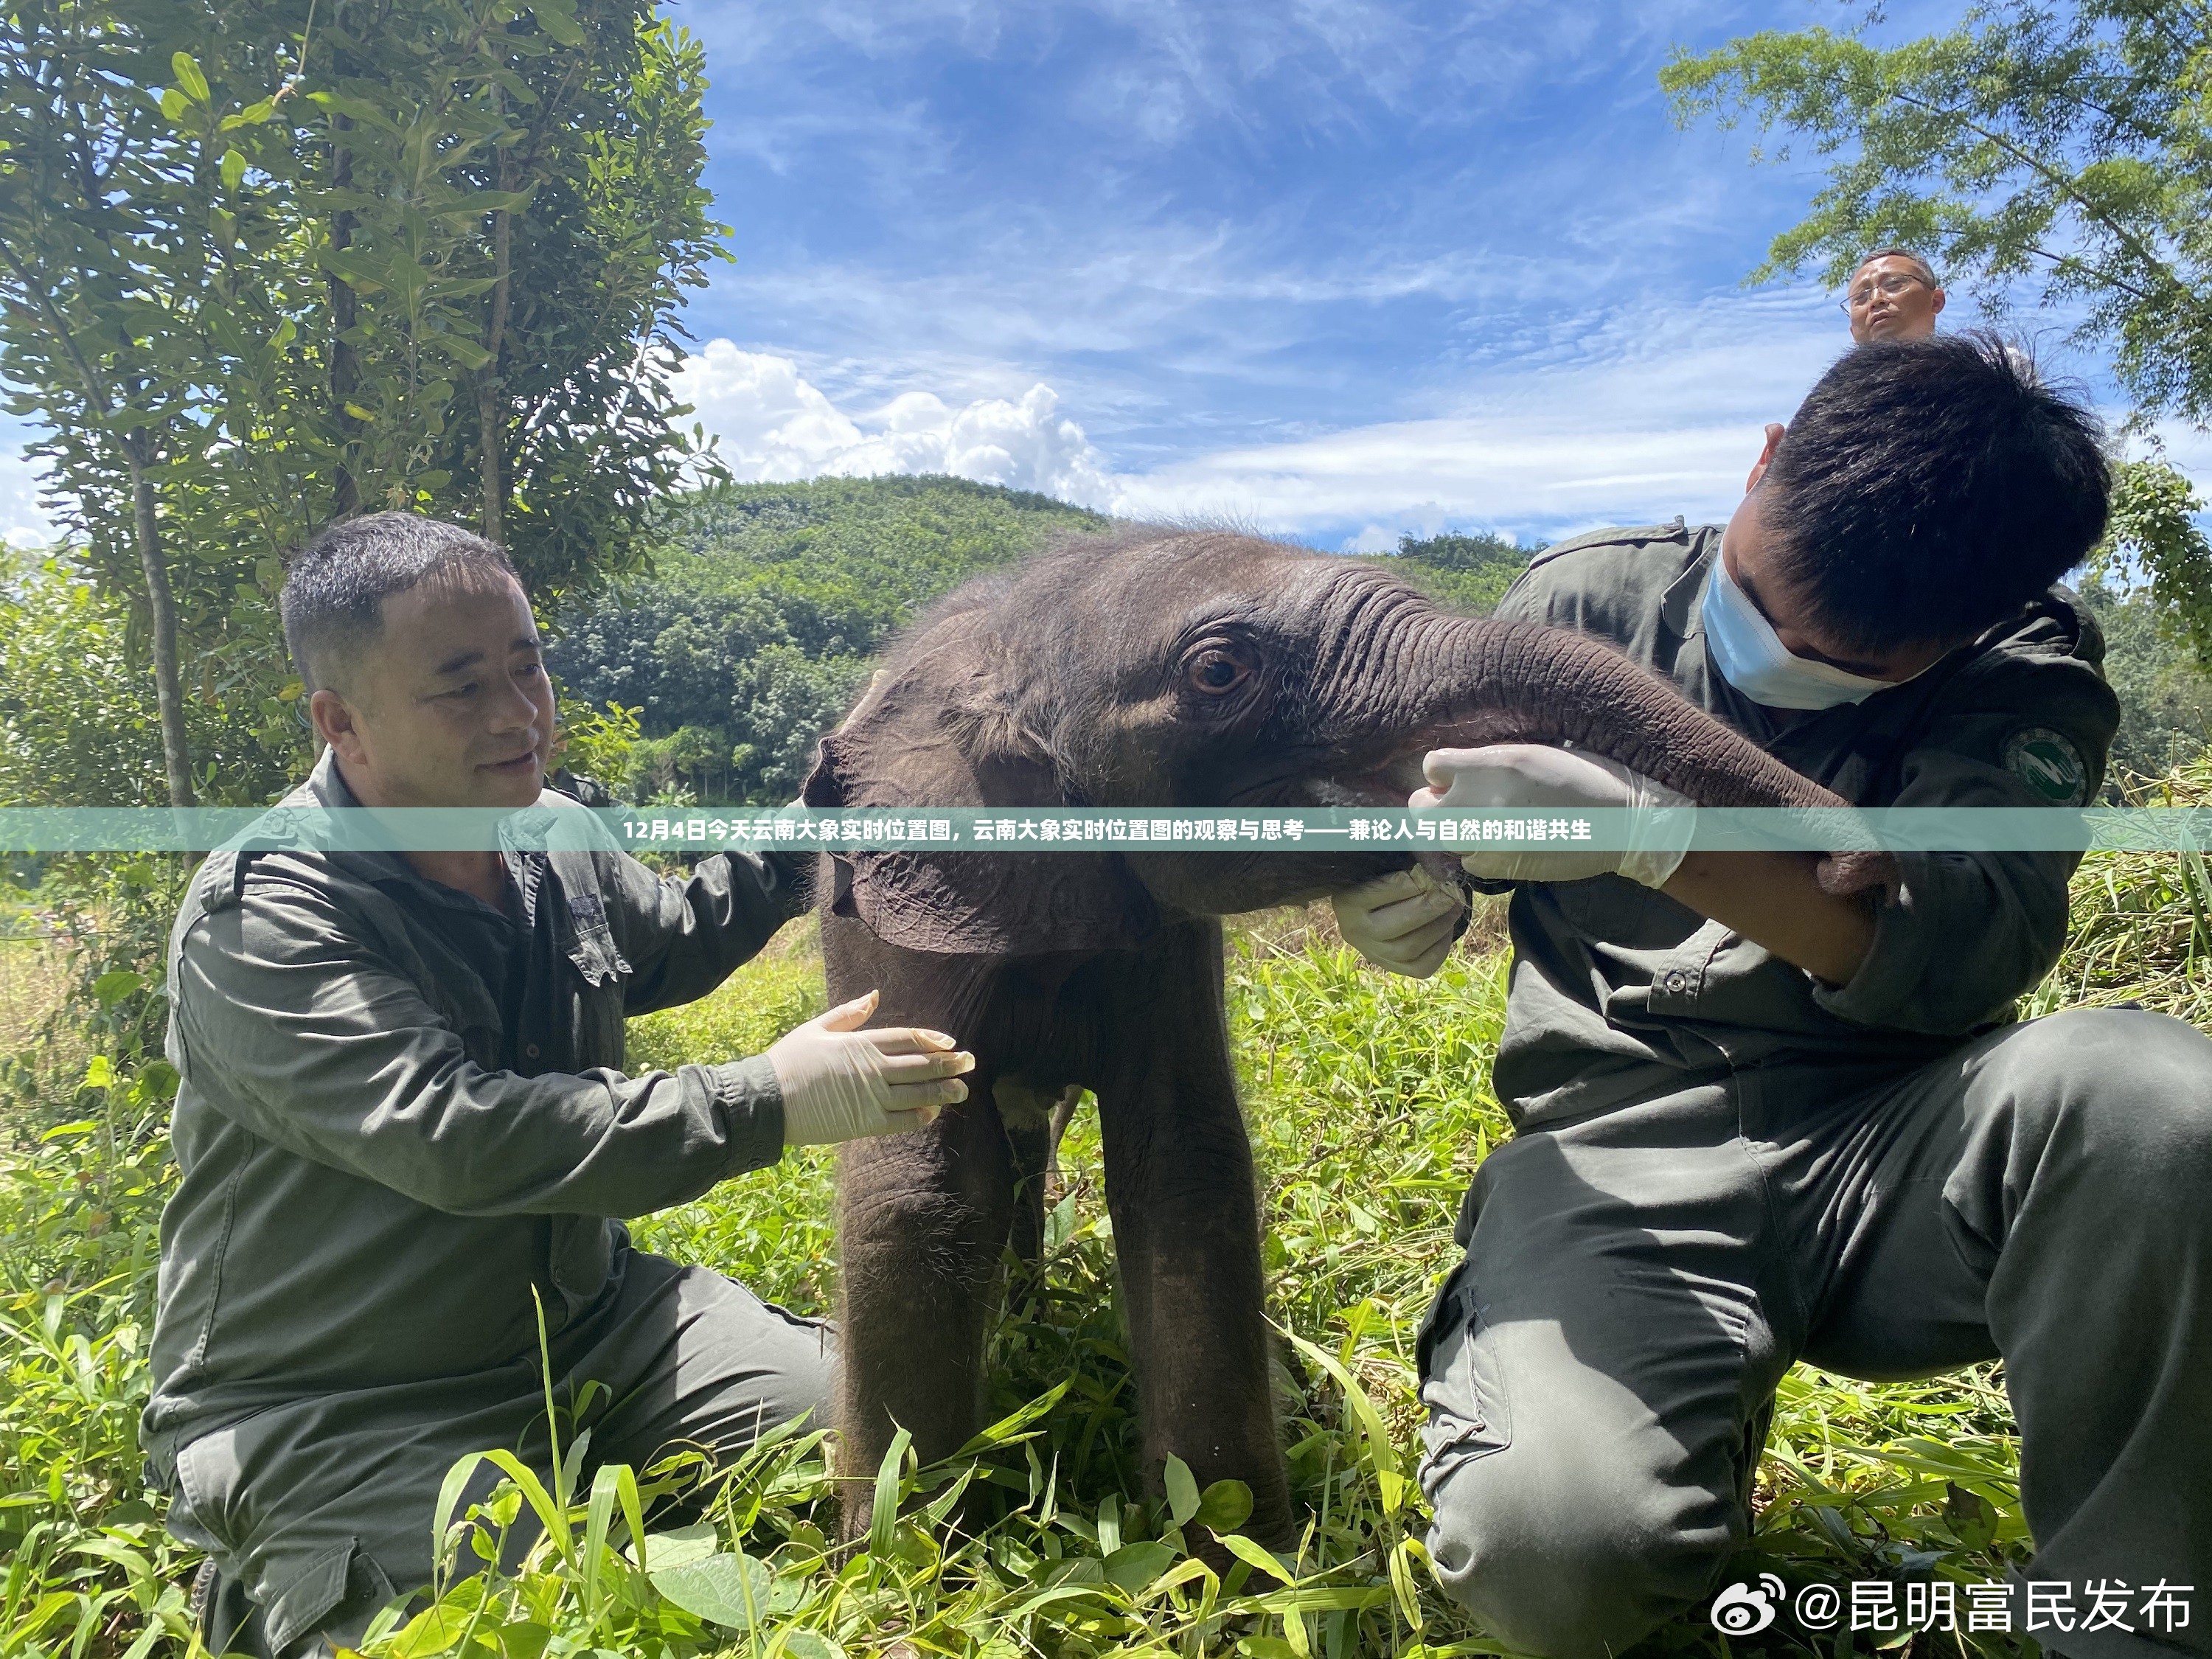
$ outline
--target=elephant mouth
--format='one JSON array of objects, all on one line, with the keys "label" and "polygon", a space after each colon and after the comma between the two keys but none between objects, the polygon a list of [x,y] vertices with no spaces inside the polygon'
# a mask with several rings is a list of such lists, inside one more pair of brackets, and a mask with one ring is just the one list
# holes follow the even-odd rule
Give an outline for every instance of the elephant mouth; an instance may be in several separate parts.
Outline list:
[{"label": "elephant mouth", "polygon": [[1482,710],[1401,737],[1398,744],[1378,762],[1364,755],[1358,769],[1331,772],[1308,779],[1306,787],[1316,805],[1350,807],[1405,807],[1412,793],[1427,785],[1422,763],[1428,753],[1440,748],[1476,747],[1489,744],[1524,740],[1525,721],[1516,720],[1508,710]]},{"label": "elephant mouth", "polygon": [[1411,793],[1425,784],[1421,761],[1428,748],[1425,745],[1397,754],[1380,765],[1352,773],[1343,773],[1308,779],[1305,791],[1316,806],[1404,808]]}]

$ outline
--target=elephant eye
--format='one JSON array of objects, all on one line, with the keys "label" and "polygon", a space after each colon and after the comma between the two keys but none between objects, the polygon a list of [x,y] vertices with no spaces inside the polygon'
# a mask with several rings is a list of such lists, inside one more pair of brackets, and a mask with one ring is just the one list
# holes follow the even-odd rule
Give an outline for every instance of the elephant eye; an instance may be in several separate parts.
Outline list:
[{"label": "elephant eye", "polygon": [[1206,696],[1219,696],[1234,690],[1249,679],[1256,666],[1247,653],[1228,647],[1211,646],[1200,650],[1185,661],[1185,680],[1191,689]]}]

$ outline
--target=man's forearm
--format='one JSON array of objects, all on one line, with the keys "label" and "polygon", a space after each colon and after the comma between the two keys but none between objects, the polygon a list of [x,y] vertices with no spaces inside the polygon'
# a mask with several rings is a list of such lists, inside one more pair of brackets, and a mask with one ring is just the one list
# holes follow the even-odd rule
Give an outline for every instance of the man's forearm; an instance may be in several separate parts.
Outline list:
[{"label": "man's forearm", "polygon": [[1866,957],[1875,935],[1875,921],[1862,899],[1835,896],[1820,890],[1815,878],[1816,854],[1786,853],[1718,853],[1692,851],[1661,890],[1677,902],[1723,924],[1783,959],[1835,986],[1846,983]]}]

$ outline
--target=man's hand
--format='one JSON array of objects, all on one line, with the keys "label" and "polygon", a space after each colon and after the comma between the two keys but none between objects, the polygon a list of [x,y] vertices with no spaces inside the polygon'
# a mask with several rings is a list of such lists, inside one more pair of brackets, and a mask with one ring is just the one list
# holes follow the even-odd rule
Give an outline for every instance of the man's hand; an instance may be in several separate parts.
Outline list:
[{"label": "man's hand", "polygon": [[[1497,744],[1480,748],[1431,751],[1423,761],[1430,787],[1415,792],[1408,800],[1413,808],[1574,810],[1688,807],[1688,799],[1608,758],[1540,744]],[[1490,880],[1571,882],[1615,872],[1656,889],[1665,884],[1684,857],[1689,825],[1686,814],[1677,823],[1638,823],[1634,832],[1637,844],[1621,852],[1586,849],[1487,851],[1466,854],[1461,862],[1470,875]]]},{"label": "man's hand", "polygon": [[968,1090],[959,1075],[973,1069],[975,1058],[944,1033],[921,1029],[860,1030],[878,1005],[878,993],[872,991],[791,1030],[767,1051],[782,1093],[786,1146],[822,1145],[910,1130],[933,1122],[941,1107],[965,1100]]},{"label": "man's hand", "polygon": [[1331,898],[1340,934],[1363,957],[1380,967],[1415,978],[1426,978],[1435,972],[1449,952],[1465,902],[1457,888],[1438,882],[1419,865],[1386,875]]}]

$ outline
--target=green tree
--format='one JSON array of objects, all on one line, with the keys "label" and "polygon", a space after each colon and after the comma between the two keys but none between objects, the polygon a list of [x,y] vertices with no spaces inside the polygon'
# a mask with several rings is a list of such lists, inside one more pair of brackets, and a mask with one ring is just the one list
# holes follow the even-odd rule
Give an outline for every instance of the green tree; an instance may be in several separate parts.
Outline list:
[{"label": "green tree", "polygon": [[[2166,0],[2084,0],[2045,4],[2015,3],[1974,9],[1951,31],[1886,48],[1824,28],[1754,33],[1702,56],[1679,51],[1661,74],[1680,124],[1711,116],[1725,127],[1749,121],[1760,134],[1753,160],[1784,162],[1800,143],[1822,160],[1828,176],[1803,220],[1776,237],[1753,281],[1816,265],[1831,283],[1842,283],[1869,247],[1896,243],[1917,248],[1948,276],[1972,281],[1999,314],[2015,288],[2033,289],[2042,305],[2079,312],[2078,342],[2111,349],[2114,371],[2144,419],[2169,415],[2201,425],[2212,417],[2212,9]],[[2149,582],[2171,627],[2212,665],[2212,549],[2191,521],[2195,499],[2187,480],[2155,453],[2124,466],[2115,515],[2116,548]]]},{"label": "green tree", "polygon": [[1491,533],[1448,532],[1425,538],[1403,534],[1395,552],[1375,560],[1444,604],[1472,614],[1488,614],[1528,565],[1534,550]]},{"label": "green tree", "polygon": [[186,698],[268,700],[287,680],[272,609],[282,553],[333,519],[365,507],[408,507],[472,521],[509,544],[535,594],[550,599],[636,563],[638,526],[692,457],[672,386],[681,359],[676,312],[717,249],[702,176],[703,58],[697,43],[656,19],[647,0],[0,0],[0,381],[44,434],[33,447],[88,576],[131,602],[131,646],[151,647],[169,798],[189,802],[210,774],[191,762]]},{"label": "green tree", "polygon": [[689,792],[695,799],[779,803],[793,797],[810,763],[813,743],[852,701],[884,638],[917,608],[972,576],[1015,560],[1056,536],[1106,528],[1109,520],[1041,495],[946,477],[894,477],[712,487],[672,499],[656,528],[653,574],[623,580],[606,600],[561,610],[549,659],[568,698],[636,710],[641,735],[622,776],[599,780],[635,797]]}]

